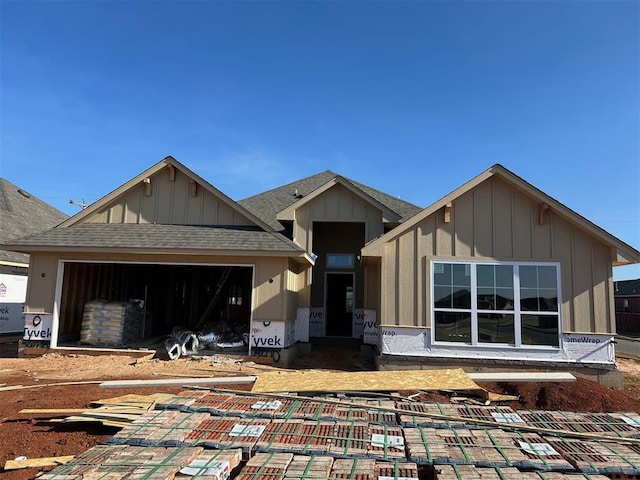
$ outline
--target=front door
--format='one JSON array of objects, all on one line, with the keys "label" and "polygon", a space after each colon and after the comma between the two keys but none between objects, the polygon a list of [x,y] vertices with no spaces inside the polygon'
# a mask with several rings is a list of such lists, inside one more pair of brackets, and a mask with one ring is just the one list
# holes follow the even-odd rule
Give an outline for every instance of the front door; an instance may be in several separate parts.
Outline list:
[{"label": "front door", "polygon": [[354,290],[354,278],[353,273],[326,273],[326,298],[325,302],[326,318],[326,332],[327,336],[352,337]]}]

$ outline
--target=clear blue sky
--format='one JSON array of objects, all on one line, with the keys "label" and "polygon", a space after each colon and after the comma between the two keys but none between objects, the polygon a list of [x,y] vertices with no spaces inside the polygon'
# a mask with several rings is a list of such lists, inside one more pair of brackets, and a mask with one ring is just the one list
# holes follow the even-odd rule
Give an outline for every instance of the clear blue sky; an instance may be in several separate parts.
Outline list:
[{"label": "clear blue sky", "polygon": [[[1,176],[67,213],[77,213],[68,198],[92,203],[170,153],[234,199],[240,199],[327,168],[424,207],[497,162],[633,246],[640,248],[640,1],[436,1],[226,2],[0,1]],[[640,277],[640,266],[615,269],[617,279]]]}]

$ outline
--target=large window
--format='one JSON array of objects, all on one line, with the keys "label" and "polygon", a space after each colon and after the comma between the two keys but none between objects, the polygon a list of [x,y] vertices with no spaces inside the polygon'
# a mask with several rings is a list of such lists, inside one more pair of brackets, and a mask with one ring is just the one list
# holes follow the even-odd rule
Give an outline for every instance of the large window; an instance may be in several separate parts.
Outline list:
[{"label": "large window", "polygon": [[479,263],[433,262],[433,315],[434,339],[438,342],[457,342],[469,344],[499,344],[516,346],[529,345],[558,346],[560,321],[558,280],[559,268],[557,264],[502,263],[498,264]]}]

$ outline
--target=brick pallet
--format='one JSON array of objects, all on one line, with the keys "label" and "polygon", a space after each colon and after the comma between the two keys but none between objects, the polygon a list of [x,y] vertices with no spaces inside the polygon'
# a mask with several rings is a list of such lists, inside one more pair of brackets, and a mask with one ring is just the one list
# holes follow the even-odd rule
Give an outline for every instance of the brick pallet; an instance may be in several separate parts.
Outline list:
[{"label": "brick pallet", "polygon": [[572,471],[574,467],[558,453],[550,449],[544,450],[541,446],[547,442],[536,434],[523,434],[498,430],[439,429],[416,427],[404,429],[410,460],[420,464],[438,465],[451,464],[465,464],[484,467],[507,467],[512,466],[531,469]]},{"label": "brick pallet", "polygon": [[609,477],[599,475],[567,474],[559,472],[539,472],[533,471],[527,472],[523,472],[514,467],[498,468],[487,468],[477,467],[470,465],[444,465],[435,467],[435,473],[434,480],[586,480],[609,480]]},{"label": "brick pallet", "polygon": [[139,447],[126,445],[118,446],[98,445],[77,456],[74,460],[51,471],[38,475],[38,480],[68,480],[86,478],[108,478],[112,480],[127,479],[165,480],[173,477],[183,469],[190,467],[202,475],[209,469],[225,470],[229,472],[239,465],[242,453],[238,450],[219,451],[211,450],[206,451],[198,447],[175,448],[153,447]]},{"label": "brick pallet", "polygon": [[556,411],[521,410],[517,412],[528,425],[553,429],[589,433],[601,433],[614,436],[629,437],[640,437],[640,416],[632,412],[602,413],[587,413]]}]

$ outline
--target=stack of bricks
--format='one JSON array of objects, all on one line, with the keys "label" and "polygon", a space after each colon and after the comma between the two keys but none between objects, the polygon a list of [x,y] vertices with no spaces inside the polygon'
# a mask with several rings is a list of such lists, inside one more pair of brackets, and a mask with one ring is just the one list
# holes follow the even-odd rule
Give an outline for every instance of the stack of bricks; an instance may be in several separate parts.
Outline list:
[{"label": "stack of bricks", "polygon": [[112,480],[143,478],[149,480],[164,480],[175,477],[181,470],[191,468],[204,473],[203,468],[211,468],[218,465],[229,472],[238,466],[241,460],[241,452],[237,450],[218,451],[212,450],[207,451],[197,447],[171,448],[158,447],[116,446],[99,445],[77,456],[73,461],[58,467],[53,471],[40,474],[37,478],[41,480],[69,480],[83,478],[108,478]]},{"label": "stack of bricks", "polygon": [[291,463],[288,465],[285,476],[285,480],[317,480],[329,478],[334,459],[327,456],[315,456],[295,455]]},{"label": "stack of bricks", "polygon": [[487,468],[477,467],[470,465],[444,465],[435,467],[435,473],[434,480],[537,480],[609,480],[609,477],[597,475],[593,475],[587,476],[579,474],[568,474],[557,472],[537,472],[533,471],[523,472],[514,467],[498,468]]},{"label": "stack of bricks", "polygon": [[293,454],[285,453],[256,453],[246,464],[235,478],[235,480],[283,480],[288,466],[293,461]]}]

